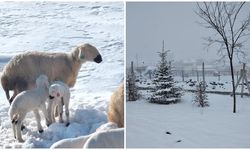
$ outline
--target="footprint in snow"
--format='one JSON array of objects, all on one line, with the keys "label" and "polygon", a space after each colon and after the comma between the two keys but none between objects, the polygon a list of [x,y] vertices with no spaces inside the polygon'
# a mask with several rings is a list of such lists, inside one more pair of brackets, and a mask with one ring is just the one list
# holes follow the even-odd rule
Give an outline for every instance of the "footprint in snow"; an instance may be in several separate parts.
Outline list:
[{"label": "footprint in snow", "polygon": [[166,131],[168,132],[165,133],[171,135],[171,132]]},{"label": "footprint in snow", "polygon": [[177,140],[176,143],[178,143],[182,142],[182,140]]}]

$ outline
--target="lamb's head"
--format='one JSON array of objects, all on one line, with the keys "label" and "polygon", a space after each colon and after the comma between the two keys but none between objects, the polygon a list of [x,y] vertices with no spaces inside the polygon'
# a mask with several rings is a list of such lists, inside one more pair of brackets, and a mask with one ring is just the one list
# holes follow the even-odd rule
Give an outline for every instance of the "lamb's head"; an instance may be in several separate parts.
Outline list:
[{"label": "lamb's head", "polygon": [[101,63],[102,61],[102,57],[96,47],[93,46],[87,43],[76,47],[74,51],[73,52],[73,56],[75,56],[77,60],[79,60],[81,62],[92,61],[97,63]]},{"label": "lamb's head", "polygon": [[49,84],[48,77],[45,75],[43,74],[39,76],[36,80],[36,87],[39,88],[49,88]]},{"label": "lamb's head", "polygon": [[49,97],[50,99],[59,98],[62,96],[60,90],[61,86],[58,84],[52,84],[49,88]]}]

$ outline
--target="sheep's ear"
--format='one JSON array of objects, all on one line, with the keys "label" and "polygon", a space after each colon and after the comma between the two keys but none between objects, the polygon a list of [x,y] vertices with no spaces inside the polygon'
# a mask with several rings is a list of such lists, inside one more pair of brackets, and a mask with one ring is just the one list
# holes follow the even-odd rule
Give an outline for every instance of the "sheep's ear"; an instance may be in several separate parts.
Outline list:
[{"label": "sheep's ear", "polygon": [[83,56],[85,55],[81,53],[80,58],[82,61],[85,57]]},{"label": "sheep's ear", "polygon": [[84,52],[85,48],[83,47],[79,47],[79,58],[80,60],[84,60],[85,58]]}]

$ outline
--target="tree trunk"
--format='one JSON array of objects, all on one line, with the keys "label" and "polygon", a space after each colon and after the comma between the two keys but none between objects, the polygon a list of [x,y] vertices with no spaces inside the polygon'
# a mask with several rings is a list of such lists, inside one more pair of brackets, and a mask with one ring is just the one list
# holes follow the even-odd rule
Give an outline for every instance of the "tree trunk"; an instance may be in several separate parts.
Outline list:
[{"label": "tree trunk", "polygon": [[233,61],[234,60],[230,59],[230,63],[231,73],[232,80],[233,94],[233,113],[236,113],[236,102],[235,87],[234,73],[233,66]]}]

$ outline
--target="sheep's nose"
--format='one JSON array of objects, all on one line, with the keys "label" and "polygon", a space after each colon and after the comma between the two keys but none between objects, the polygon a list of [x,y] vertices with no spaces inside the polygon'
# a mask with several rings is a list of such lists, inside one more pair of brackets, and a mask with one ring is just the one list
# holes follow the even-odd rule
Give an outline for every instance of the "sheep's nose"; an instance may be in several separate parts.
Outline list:
[{"label": "sheep's nose", "polygon": [[94,57],[94,61],[97,63],[98,63],[102,62],[102,58],[100,54],[95,58]]}]

